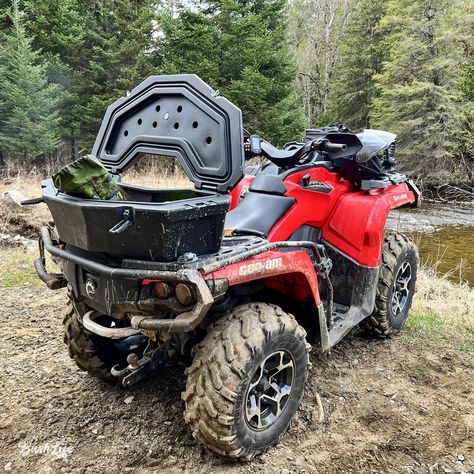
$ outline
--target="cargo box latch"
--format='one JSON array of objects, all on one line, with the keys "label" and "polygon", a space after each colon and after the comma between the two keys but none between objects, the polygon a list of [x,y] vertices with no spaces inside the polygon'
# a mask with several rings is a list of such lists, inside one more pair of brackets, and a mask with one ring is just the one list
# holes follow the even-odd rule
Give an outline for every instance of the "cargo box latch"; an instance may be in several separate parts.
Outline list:
[{"label": "cargo box latch", "polygon": [[123,232],[129,228],[133,223],[133,216],[132,211],[134,210],[129,209],[125,209],[123,212],[121,220],[108,231],[113,234],[118,234]]}]

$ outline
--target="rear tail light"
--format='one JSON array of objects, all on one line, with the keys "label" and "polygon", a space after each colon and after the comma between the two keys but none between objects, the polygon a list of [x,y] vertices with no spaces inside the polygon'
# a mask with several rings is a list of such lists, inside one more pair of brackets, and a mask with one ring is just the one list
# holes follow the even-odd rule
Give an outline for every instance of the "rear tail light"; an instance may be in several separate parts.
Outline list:
[{"label": "rear tail light", "polygon": [[156,282],[154,286],[155,286],[155,291],[157,295],[160,299],[165,299],[170,297],[172,293],[172,287],[168,284],[164,282]]},{"label": "rear tail light", "polygon": [[191,286],[183,283],[179,283],[175,289],[175,294],[178,301],[184,306],[188,306],[194,303],[196,299],[193,289]]}]

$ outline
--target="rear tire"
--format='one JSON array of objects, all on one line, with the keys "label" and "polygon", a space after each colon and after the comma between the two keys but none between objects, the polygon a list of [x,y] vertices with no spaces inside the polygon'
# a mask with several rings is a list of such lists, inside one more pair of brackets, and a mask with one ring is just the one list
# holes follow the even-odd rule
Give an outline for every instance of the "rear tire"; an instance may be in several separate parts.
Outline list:
[{"label": "rear tire", "polygon": [[406,321],[412,302],[415,289],[418,261],[418,252],[415,244],[402,234],[390,234],[385,239],[380,270],[374,310],[371,316],[362,322],[360,326],[363,332],[370,336],[382,338],[390,337],[399,331]]},{"label": "rear tire", "polygon": [[69,355],[76,363],[81,370],[86,371],[95,377],[108,382],[117,382],[116,378],[112,376],[110,370],[114,365],[119,364],[122,366],[126,363],[126,354],[115,347],[111,339],[100,337],[86,330],[82,323],[82,317],[89,309],[85,305],[76,302],[71,290],[72,289],[68,289],[68,294],[67,311],[63,321],[64,331],[64,343],[68,346]]},{"label": "rear tire", "polygon": [[298,324],[293,316],[284,312],[277,306],[261,303],[253,303],[238,307],[212,325],[206,337],[195,349],[193,363],[187,370],[187,385],[182,397],[185,402],[185,419],[190,425],[194,437],[211,450],[221,455],[233,458],[250,459],[278,442],[297,410],[303,391],[308,369],[308,356],[310,349],[304,329]]}]

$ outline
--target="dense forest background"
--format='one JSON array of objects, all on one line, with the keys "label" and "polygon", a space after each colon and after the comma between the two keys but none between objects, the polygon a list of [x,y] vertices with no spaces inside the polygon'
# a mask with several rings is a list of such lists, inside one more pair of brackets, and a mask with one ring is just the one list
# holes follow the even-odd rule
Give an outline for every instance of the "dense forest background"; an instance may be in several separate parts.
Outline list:
[{"label": "dense forest background", "polygon": [[106,0],[0,0],[0,166],[33,166],[49,160],[71,160],[89,151],[107,106],[151,74],[196,73],[242,109],[246,128],[278,144],[301,138],[305,128],[345,121],[355,132],[364,128],[381,128],[398,133],[399,157],[403,168],[413,174],[426,186],[448,183],[472,190],[474,179],[474,7],[468,0],[211,0],[204,1]]}]

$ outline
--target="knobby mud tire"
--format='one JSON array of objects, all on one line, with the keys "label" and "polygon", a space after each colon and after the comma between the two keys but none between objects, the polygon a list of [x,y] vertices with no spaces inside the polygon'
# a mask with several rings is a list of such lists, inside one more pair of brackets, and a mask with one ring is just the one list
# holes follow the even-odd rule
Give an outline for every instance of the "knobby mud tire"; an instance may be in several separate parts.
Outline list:
[{"label": "knobby mud tire", "polygon": [[[385,237],[375,303],[375,307],[373,313],[359,325],[364,333],[369,336],[379,338],[385,338],[390,337],[397,333],[405,323],[411,306],[415,288],[418,260],[418,252],[415,244],[402,234],[391,234]],[[411,280],[409,286],[409,293],[408,298],[401,312],[397,315],[393,312],[391,303],[394,289],[394,281],[402,264],[407,261],[411,264]]]},{"label": "knobby mud tire", "polygon": [[[192,365],[186,370],[187,378],[186,390],[182,395],[185,405],[185,420],[190,426],[194,437],[215,453],[223,456],[248,460],[275,444],[286,431],[297,410],[303,391],[308,372],[310,347],[306,340],[306,332],[297,322],[294,317],[276,306],[262,303],[252,303],[237,307],[213,324],[205,338],[195,347]],[[267,355],[282,349],[289,352],[294,361],[294,371],[292,387],[288,400],[277,420],[267,428],[257,431],[252,429],[245,420],[244,414],[247,390],[252,376]]]}]

